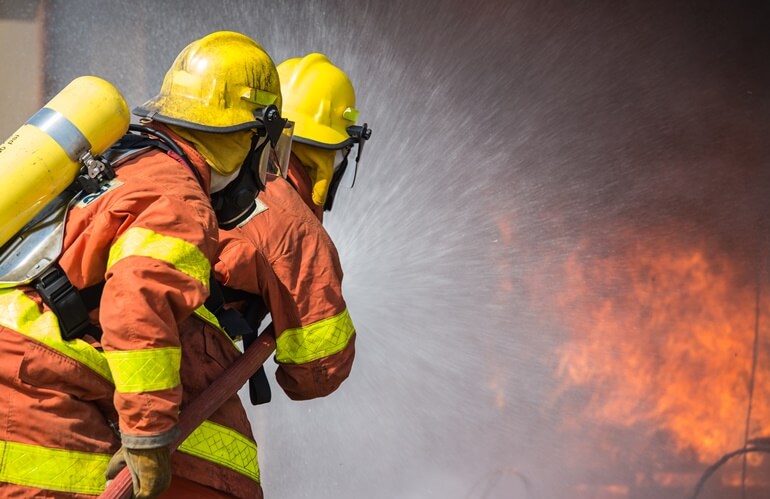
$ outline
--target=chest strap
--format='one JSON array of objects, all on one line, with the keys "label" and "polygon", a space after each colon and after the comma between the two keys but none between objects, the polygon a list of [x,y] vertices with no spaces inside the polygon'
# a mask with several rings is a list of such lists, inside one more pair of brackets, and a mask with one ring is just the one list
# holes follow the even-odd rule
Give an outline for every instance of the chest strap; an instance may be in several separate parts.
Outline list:
[{"label": "chest strap", "polygon": [[88,333],[99,341],[102,332],[90,322],[89,311],[98,307],[99,301],[104,284],[94,286],[81,291],[74,287],[59,265],[55,264],[46,271],[34,282],[34,286],[40,295],[43,301],[54,313],[58,319],[61,335],[66,340],[82,339]]},{"label": "chest strap", "polygon": [[[205,305],[208,310],[214,313],[225,331],[233,338],[240,336],[243,341],[244,349],[248,349],[258,336],[259,326],[267,311],[265,304],[261,297],[256,295],[224,286],[211,276],[210,281],[210,295]],[[249,392],[252,405],[260,405],[270,402],[272,397],[269,382],[263,365],[249,378]],[[233,309],[226,309],[224,304],[245,301],[242,314]]]}]

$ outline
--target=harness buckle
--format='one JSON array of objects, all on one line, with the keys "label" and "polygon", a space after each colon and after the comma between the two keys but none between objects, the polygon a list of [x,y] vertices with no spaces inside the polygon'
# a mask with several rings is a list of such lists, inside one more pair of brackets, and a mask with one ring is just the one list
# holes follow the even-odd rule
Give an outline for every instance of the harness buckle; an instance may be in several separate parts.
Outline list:
[{"label": "harness buckle", "polygon": [[37,279],[34,286],[47,306],[52,310],[58,319],[62,337],[67,341],[83,338],[86,329],[90,324],[89,314],[84,302],[77,289],[72,284],[59,265],[54,265]]}]

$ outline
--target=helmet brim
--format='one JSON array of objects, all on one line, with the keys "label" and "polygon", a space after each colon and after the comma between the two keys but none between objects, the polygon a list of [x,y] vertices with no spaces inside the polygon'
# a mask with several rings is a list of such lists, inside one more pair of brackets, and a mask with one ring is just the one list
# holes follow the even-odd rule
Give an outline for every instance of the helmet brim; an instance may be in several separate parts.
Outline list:
[{"label": "helmet brim", "polygon": [[[248,117],[243,111],[233,111],[233,113],[237,112],[239,116],[221,116],[221,125],[217,123],[204,124],[191,119],[187,119],[159,112],[163,107],[154,100],[150,100],[142,106],[135,107],[132,111],[134,115],[167,124],[179,126],[199,131],[214,133],[228,133],[263,127],[263,123],[252,116]],[[195,116],[194,109],[186,116]],[[188,110],[192,107],[188,104]]]},{"label": "helmet brim", "polygon": [[[337,150],[354,144],[356,141],[346,134],[342,134],[330,127],[325,126],[305,120],[295,121],[293,141],[328,150]],[[292,118],[284,114],[284,117],[291,119]]]}]

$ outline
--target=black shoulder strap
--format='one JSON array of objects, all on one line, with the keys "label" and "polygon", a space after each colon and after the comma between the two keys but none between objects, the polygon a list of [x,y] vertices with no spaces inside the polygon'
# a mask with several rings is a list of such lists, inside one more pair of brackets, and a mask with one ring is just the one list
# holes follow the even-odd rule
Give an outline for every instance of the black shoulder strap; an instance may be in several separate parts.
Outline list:
[{"label": "black shoulder strap", "polygon": [[90,334],[99,340],[101,335],[98,328],[91,326],[89,315],[89,309],[78,290],[72,284],[65,273],[58,264],[53,264],[45,273],[35,280],[34,286],[47,306],[52,310],[58,319],[60,329],[63,339],[70,341],[82,337],[86,334]]},{"label": "black shoulder strap", "polygon": [[190,160],[184,151],[171,137],[164,133],[146,126],[134,124],[129,124],[129,133],[125,134],[113,147],[119,149],[139,149],[149,147],[154,147],[177,156],[191,171],[196,178],[201,187],[204,187],[204,183],[200,173]]},{"label": "black shoulder strap", "polygon": [[[99,330],[90,323],[89,312],[99,306],[105,282],[80,290],[75,288],[59,265],[54,264],[32,283],[48,307],[54,312],[58,319],[62,336],[66,341],[81,338],[87,333],[99,339],[101,335]],[[131,124],[128,132],[107,151],[104,156],[110,163],[113,158],[117,158],[115,167],[119,167],[119,160],[130,156],[130,152],[150,148],[157,148],[168,154],[174,153],[191,171],[202,187],[203,183],[200,173],[192,164],[182,149],[168,135],[145,126]],[[80,190],[77,180],[65,190],[74,192]]]},{"label": "black shoulder strap", "polygon": [[[267,314],[267,308],[262,298],[254,294],[221,285],[212,275],[210,279],[210,295],[205,304],[206,308],[216,315],[223,329],[233,338],[241,336],[245,351],[257,338],[260,324]],[[249,378],[249,392],[252,405],[260,405],[270,402],[272,397],[271,390],[265,371],[264,364]],[[231,303],[240,301],[246,301],[242,313],[224,307],[225,303]]]}]

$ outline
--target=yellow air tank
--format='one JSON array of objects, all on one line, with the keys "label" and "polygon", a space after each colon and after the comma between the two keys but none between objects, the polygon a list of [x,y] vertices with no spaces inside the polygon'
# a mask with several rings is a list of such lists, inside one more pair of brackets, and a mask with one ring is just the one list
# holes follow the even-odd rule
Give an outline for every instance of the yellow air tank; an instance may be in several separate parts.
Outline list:
[{"label": "yellow air tank", "polygon": [[82,76],[72,81],[5,141],[0,146],[0,240],[0,246],[4,244],[52,200],[75,180],[84,162],[103,153],[126,133],[130,120],[130,113],[124,98],[115,87],[103,79],[92,76]]}]

